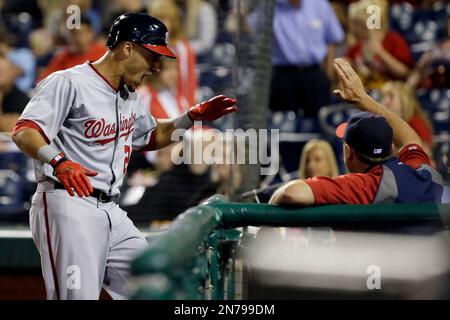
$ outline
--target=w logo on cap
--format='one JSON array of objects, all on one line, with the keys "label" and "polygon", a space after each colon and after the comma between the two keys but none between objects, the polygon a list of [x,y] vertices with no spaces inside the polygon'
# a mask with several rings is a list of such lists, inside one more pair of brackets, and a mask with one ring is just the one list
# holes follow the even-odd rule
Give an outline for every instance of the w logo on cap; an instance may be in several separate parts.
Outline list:
[{"label": "w logo on cap", "polygon": [[373,150],[373,153],[376,154],[381,154],[382,152],[382,148],[377,148]]}]

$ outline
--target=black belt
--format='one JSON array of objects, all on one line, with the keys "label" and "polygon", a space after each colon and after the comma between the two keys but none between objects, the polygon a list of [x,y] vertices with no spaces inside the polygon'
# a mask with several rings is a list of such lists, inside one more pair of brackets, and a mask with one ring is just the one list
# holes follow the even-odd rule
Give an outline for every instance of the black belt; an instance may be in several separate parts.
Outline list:
[{"label": "black belt", "polygon": [[[103,203],[111,202],[112,201],[117,203],[117,200],[118,196],[110,196],[106,194],[106,193],[102,191],[97,189],[93,189],[93,192],[89,195],[96,198],[99,199],[97,200]],[[66,190],[66,188],[61,183],[55,182],[54,188],[57,189],[61,189]]]}]

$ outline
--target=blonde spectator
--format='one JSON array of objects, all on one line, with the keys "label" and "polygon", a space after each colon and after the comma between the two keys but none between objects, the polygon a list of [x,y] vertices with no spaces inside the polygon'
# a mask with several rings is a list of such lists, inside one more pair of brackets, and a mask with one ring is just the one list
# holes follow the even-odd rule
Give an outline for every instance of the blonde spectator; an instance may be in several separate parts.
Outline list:
[{"label": "blonde spectator", "polygon": [[311,178],[316,176],[335,177],[339,175],[338,166],[334,152],[330,144],[326,140],[312,139],[303,147],[300,159],[299,170],[299,178],[304,179]]},{"label": "blonde spectator", "polygon": [[[349,30],[351,34],[350,39],[351,45],[346,54],[346,59],[347,57],[358,73],[367,89],[379,89],[387,80],[406,79],[414,63],[409,46],[403,37],[398,33],[388,30],[388,4],[386,0],[361,0],[350,4],[348,11]],[[369,24],[378,22],[373,17],[373,11],[369,10],[371,6],[379,9],[380,14],[379,25],[369,29]]]},{"label": "blonde spectator", "polygon": [[382,97],[381,104],[385,106],[395,113],[408,123],[416,132],[422,140],[425,150],[431,158],[432,154],[433,136],[433,128],[430,120],[423,110],[412,89],[407,83],[400,81],[390,81],[385,84],[382,89]]},{"label": "blonde spectator", "polygon": [[39,28],[32,31],[29,35],[29,40],[30,48],[35,56],[36,58],[36,73],[39,74],[48,63],[51,59],[54,48],[53,43],[53,39],[50,34],[46,28]]},{"label": "blonde spectator", "polygon": [[196,57],[194,51],[185,36],[183,31],[181,10],[173,0],[152,0],[148,7],[148,13],[164,23],[169,31],[169,47],[176,53],[177,57],[179,77],[178,78],[178,92],[185,98],[191,106],[197,102],[195,97],[198,84],[196,72]]}]

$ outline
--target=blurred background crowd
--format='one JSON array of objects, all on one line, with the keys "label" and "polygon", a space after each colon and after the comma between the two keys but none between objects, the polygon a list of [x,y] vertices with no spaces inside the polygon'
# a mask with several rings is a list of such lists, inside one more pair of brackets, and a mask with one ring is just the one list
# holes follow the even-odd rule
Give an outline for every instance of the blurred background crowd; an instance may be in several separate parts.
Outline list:
[{"label": "blurred background crowd", "polygon": [[[333,64],[334,57],[346,57],[357,70],[370,94],[399,115],[417,131],[438,169],[448,181],[448,157],[450,142],[450,6],[449,1],[429,0],[391,1],[377,0],[274,0],[271,45],[270,87],[266,128],[280,129],[280,169],[277,175],[259,177],[260,187],[275,185],[297,177],[334,176],[346,172],[341,160],[342,144],[334,136],[334,127],[353,112],[330,93],[336,85]],[[147,79],[139,90],[151,113],[157,118],[172,118],[186,111],[191,105],[217,94],[235,95],[241,85],[232,71],[237,55],[236,44],[259,33],[260,4],[266,1],[234,0],[0,0],[0,133],[0,221],[26,221],[30,198],[35,189],[34,173],[31,162],[14,147],[8,135],[29,100],[36,85],[49,74],[101,57],[106,51],[105,40],[112,22],[123,12],[138,12],[147,13],[162,20],[170,30],[169,43],[178,56],[177,60],[163,60],[160,75]],[[135,222],[157,224],[172,219],[181,212],[213,194],[220,193],[239,199],[235,192],[243,181],[240,170],[225,164],[173,165],[170,152],[177,152],[175,144],[157,152],[134,153],[122,192],[121,204]],[[71,4],[81,8],[81,28],[71,30],[67,28]],[[237,127],[230,116],[210,125],[219,130]],[[380,19],[373,18],[367,8],[376,4]],[[200,142],[206,138],[193,132],[187,139]],[[261,202],[270,195],[269,191],[261,194]],[[375,25],[374,29],[367,29],[368,20]]]}]

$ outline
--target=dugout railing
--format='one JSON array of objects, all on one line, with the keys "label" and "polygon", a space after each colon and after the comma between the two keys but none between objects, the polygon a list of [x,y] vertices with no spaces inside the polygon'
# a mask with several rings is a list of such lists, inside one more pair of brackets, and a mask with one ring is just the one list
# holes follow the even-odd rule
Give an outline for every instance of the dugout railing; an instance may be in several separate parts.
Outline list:
[{"label": "dugout railing", "polygon": [[133,261],[132,268],[134,289],[133,299],[208,299],[215,300],[245,298],[245,288],[236,288],[237,279],[236,264],[239,249],[245,248],[246,226],[313,227],[328,227],[345,230],[397,232],[403,228],[418,226],[434,229],[440,229],[449,225],[450,204],[390,204],[368,205],[333,205],[304,208],[294,208],[252,203],[231,203],[221,196],[213,196],[201,205],[189,209],[175,219],[167,231],[153,238],[148,249]]}]

